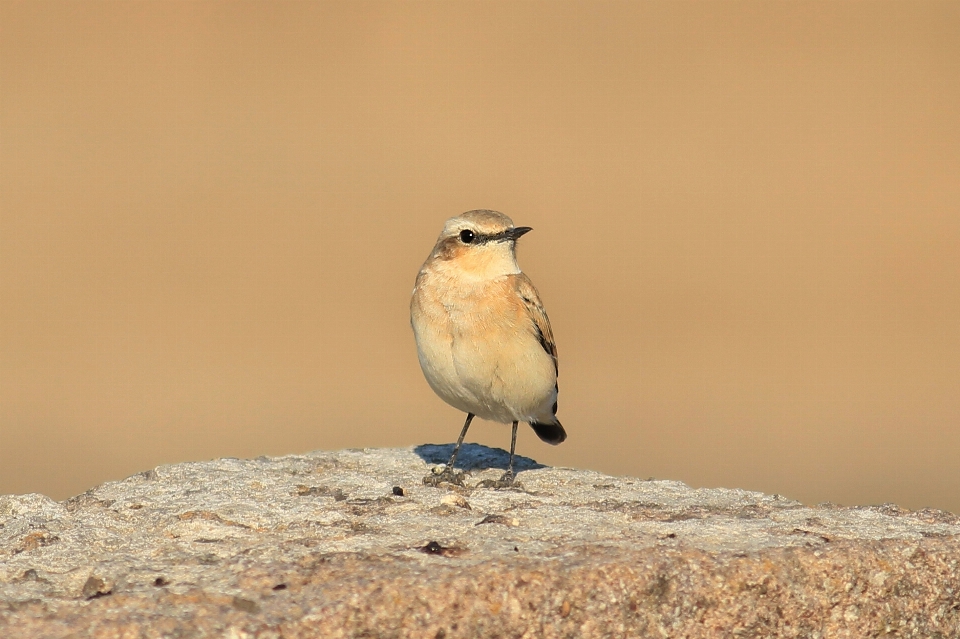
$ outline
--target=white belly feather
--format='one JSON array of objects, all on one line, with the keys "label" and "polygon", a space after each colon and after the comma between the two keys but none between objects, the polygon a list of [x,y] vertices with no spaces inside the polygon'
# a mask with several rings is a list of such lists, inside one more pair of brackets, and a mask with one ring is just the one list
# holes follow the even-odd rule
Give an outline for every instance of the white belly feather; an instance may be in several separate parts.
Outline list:
[{"label": "white belly feather", "polygon": [[414,295],[414,304],[419,306],[419,312],[412,313],[412,323],[417,345],[420,364],[428,383],[439,396],[452,406],[485,419],[505,423],[513,422],[554,421],[552,407],[556,399],[556,377],[553,359],[538,342],[532,327],[519,318],[491,315],[495,310],[481,304],[482,296],[470,295],[452,301],[426,299],[418,290]]}]

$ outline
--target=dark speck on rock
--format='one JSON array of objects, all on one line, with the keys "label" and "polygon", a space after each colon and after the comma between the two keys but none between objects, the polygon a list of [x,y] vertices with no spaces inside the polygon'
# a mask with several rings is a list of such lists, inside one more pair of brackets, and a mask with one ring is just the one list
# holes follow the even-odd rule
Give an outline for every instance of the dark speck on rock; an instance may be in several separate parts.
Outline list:
[{"label": "dark speck on rock", "polygon": [[437,555],[445,557],[459,557],[467,552],[466,548],[456,546],[444,547],[438,542],[432,541],[419,549],[424,553],[432,555]]},{"label": "dark speck on rock", "polygon": [[429,541],[421,550],[428,554],[441,554],[444,549],[438,542],[434,541]]}]

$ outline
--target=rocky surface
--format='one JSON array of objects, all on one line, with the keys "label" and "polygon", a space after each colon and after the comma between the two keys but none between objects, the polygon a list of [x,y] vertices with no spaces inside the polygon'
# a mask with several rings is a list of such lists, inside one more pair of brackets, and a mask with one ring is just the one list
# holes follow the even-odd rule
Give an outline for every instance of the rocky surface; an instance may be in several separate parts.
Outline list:
[{"label": "rocky surface", "polygon": [[739,490],[690,488],[678,482],[615,477],[580,470],[542,467],[524,458],[518,466],[520,487],[496,490],[476,487],[481,480],[499,478],[507,458],[504,452],[468,444],[457,461],[467,472],[466,487],[424,487],[422,476],[449,456],[450,446],[343,451],[251,460],[230,459],[165,466],[99,487],[60,503],[40,495],[0,496],[0,637],[228,637],[471,637],[960,637],[960,519],[940,511],[907,512],[894,507],[806,507],[790,499]]}]

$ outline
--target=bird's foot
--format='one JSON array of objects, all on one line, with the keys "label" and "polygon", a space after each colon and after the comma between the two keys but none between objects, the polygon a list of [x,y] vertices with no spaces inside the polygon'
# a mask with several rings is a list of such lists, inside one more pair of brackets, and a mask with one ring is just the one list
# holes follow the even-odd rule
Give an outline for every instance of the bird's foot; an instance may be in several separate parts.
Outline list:
[{"label": "bird's foot", "polygon": [[522,487],[516,480],[515,474],[512,470],[508,470],[497,480],[488,479],[481,481],[478,485],[478,487],[482,487],[498,489],[507,488]]},{"label": "bird's foot", "polygon": [[458,486],[464,487],[464,473],[447,466],[443,464],[432,469],[430,473],[422,479],[424,485],[437,487],[442,483],[447,483]]}]

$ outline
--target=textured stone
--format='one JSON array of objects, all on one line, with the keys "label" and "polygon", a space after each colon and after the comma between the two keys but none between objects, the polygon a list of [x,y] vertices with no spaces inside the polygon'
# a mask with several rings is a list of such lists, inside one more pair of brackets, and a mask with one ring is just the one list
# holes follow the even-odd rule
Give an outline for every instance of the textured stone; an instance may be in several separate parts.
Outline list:
[{"label": "textured stone", "polygon": [[252,460],[229,459],[165,466],[98,487],[60,504],[40,495],[0,496],[0,637],[231,637],[915,637],[960,637],[960,520],[939,510],[908,512],[893,506],[843,508],[827,505],[810,508],[789,499],[739,490],[690,488],[678,482],[612,477],[589,471],[542,467],[524,458],[519,462],[518,487],[498,490],[476,487],[481,480],[498,478],[507,462],[504,452],[468,444],[457,461],[467,472],[465,487],[422,485],[429,468],[449,456],[450,446],[344,451]]}]

